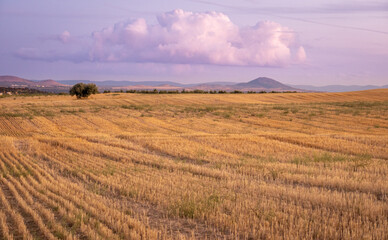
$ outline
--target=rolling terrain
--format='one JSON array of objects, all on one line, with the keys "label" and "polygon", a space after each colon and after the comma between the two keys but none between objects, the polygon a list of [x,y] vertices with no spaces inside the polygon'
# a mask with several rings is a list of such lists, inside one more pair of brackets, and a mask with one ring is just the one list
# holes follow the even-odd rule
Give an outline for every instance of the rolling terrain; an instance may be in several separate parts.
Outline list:
[{"label": "rolling terrain", "polygon": [[237,83],[233,82],[212,82],[197,84],[185,84],[168,81],[115,81],[111,80],[105,81],[77,80],[60,80],[56,81],[52,80],[48,80],[34,81],[21,78],[14,76],[0,76],[0,87],[13,87],[20,88],[20,87],[37,89],[50,92],[67,92],[71,86],[81,82],[86,83],[94,83],[99,87],[101,91],[108,90],[114,91],[125,90],[177,90],[182,91],[183,89],[188,91],[199,90],[209,91],[210,90],[232,91],[237,90],[246,92],[251,91],[257,91],[255,92],[265,91],[269,92],[274,91],[285,92],[285,91],[308,92],[337,92],[358,91],[374,89],[388,88],[388,85],[381,86],[369,85],[364,86],[358,85],[348,86],[344,85],[314,86],[308,85],[287,85],[273,79],[265,77],[260,77],[248,82]]},{"label": "rolling terrain", "polygon": [[0,98],[0,239],[285,239],[388,239],[388,89],[366,91],[341,93],[217,94],[200,94],[156,95],[116,93],[95,95],[86,100],[77,100],[69,96],[45,96]]},{"label": "rolling terrain", "polygon": [[126,81],[101,81],[79,80],[60,81],[58,82],[51,80],[33,81],[13,76],[0,76],[0,87],[26,87],[55,92],[68,92],[69,88],[79,82],[88,83],[94,83],[99,87],[101,91],[106,90],[111,90],[115,91],[124,90],[180,90],[178,91],[187,90],[191,91],[196,90],[202,90],[206,91],[213,90],[231,91],[238,90],[246,92],[251,91],[281,91],[279,92],[292,91],[305,92],[305,90],[291,87],[269,78],[264,77],[260,77],[251,81],[243,83],[235,83],[219,82],[196,84],[183,84],[166,81],[146,81],[142,82]]},{"label": "rolling terrain", "polygon": [[0,76],[0,87],[11,88],[23,88],[34,89],[47,92],[68,92],[70,88],[70,86],[68,85],[62,84],[50,79],[49,80],[33,81],[22,78],[21,78],[14,76]]}]

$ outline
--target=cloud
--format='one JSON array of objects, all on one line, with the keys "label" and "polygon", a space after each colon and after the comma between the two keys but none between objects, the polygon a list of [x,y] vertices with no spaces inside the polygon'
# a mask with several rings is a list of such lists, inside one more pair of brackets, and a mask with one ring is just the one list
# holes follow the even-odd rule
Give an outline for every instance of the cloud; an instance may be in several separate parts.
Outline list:
[{"label": "cloud", "polygon": [[58,40],[59,40],[63,43],[68,43],[71,37],[70,32],[68,31],[64,31],[63,33],[58,36]]},{"label": "cloud", "polygon": [[[126,62],[149,63],[198,64],[244,66],[258,66],[281,67],[294,63],[296,58],[298,63],[305,59],[306,54],[302,46],[298,45],[296,39],[296,33],[290,29],[274,22],[268,21],[260,22],[253,26],[241,27],[234,24],[225,14],[216,12],[196,13],[184,11],[180,9],[158,15],[156,24],[150,25],[142,18],[118,23],[114,25],[92,33],[92,42],[89,47],[88,56],[82,61],[101,62]],[[43,54],[32,53],[28,51],[20,51],[19,56],[39,59],[41,54],[45,56],[42,60],[51,58]],[[66,31],[61,34],[61,40],[65,43],[70,37],[70,33]],[[66,56],[64,60],[74,59],[74,57]],[[58,55],[53,57],[61,57]]]},{"label": "cloud", "polygon": [[[190,0],[194,2],[220,7],[245,14],[250,14],[259,15],[257,14],[266,15],[272,17],[280,18],[308,23],[333,27],[338,28],[382,34],[388,34],[387,31],[370,28],[364,28],[356,26],[349,26],[338,24],[332,24],[324,22],[313,21],[306,18],[292,17],[292,15],[299,16],[306,14],[310,15],[313,14],[321,14],[325,15],[330,14],[346,14],[363,13],[386,12],[388,11],[388,3],[385,1],[380,1],[367,3],[363,1],[348,1],[344,3],[328,4],[318,4],[314,3],[310,6],[305,6],[301,7],[296,6],[290,7],[268,6],[263,6],[257,7],[257,4],[248,6],[243,6],[229,5],[221,3],[217,3],[204,0]],[[348,16],[343,16],[344,19],[348,19]],[[374,14],[372,17],[377,18]]]},{"label": "cloud", "polygon": [[299,62],[304,62],[306,59],[306,53],[303,47],[299,47],[296,53],[296,61]]},{"label": "cloud", "polygon": [[214,12],[200,13],[186,12],[182,10],[175,10],[158,16],[156,25],[148,25],[144,19],[118,23],[111,27],[93,33],[94,45],[90,52],[90,61],[105,61],[112,62],[119,61],[142,62],[175,63],[227,65],[252,66],[283,66],[291,63],[291,48],[295,47],[295,33],[289,29],[277,23],[268,21],[262,22],[250,27],[237,27],[225,14]]},{"label": "cloud", "polygon": [[71,35],[69,31],[66,30],[59,34],[54,34],[45,36],[41,36],[39,39],[42,41],[47,41],[60,42],[64,44],[66,44],[72,42],[74,39]]}]

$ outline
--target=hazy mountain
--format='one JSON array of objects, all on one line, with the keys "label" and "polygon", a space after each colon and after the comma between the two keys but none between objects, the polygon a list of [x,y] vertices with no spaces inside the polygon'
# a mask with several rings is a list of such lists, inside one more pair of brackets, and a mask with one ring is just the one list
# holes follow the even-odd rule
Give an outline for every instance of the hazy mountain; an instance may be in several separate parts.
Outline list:
[{"label": "hazy mountain", "polygon": [[204,83],[202,84],[215,85],[221,85],[228,86],[238,84],[235,82],[206,82],[208,83]]},{"label": "hazy mountain", "polygon": [[49,87],[55,87],[62,86],[60,87],[70,86],[68,85],[62,84],[57,82],[53,80],[41,80],[43,81],[38,81],[37,83],[42,86]]},{"label": "hazy mountain", "polygon": [[369,85],[362,86],[360,85],[352,85],[348,86],[344,85],[333,85],[321,86],[301,85],[289,85],[296,88],[297,88],[314,91],[329,92],[341,92],[354,91],[358,91],[383,88],[388,88],[388,85],[381,86]]},{"label": "hazy mountain", "polygon": [[26,79],[21,78],[14,76],[0,76],[0,86],[5,87],[9,87],[17,85],[26,85],[26,86],[34,84],[34,82]]},{"label": "hazy mountain", "polygon": [[246,83],[220,82],[213,82],[197,84],[183,84],[167,81],[143,81],[139,82],[133,81],[114,81],[110,80],[104,81],[78,80],[62,80],[58,81],[50,80],[45,80],[41,81],[35,80],[29,80],[12,76],[0,76],[0,86],[9,87],[25,87],[53,91],[68,91],[69,87],[77,83],[83,82],[84,83],[94,83],[102,90],[126,90],[135,89],[139,90],[143,89],[176,90],[193,90],[197,89],[202,90],[215,90],[232,91],[236,90],[245,91],[304,91],[283,84],[275,80],[269,78],[263,77],[258,78]]},{"label": "hazy mountain", "polygon": [[3,87],[39,87],[68,87],[65,85],[57,82],[53,80],[52,80],[32,81],[14,76],[0,76],[0,86]]},{"label": "hazy mountain", "polygon": [[202,84],[198,84],[190,87],[185,90],[202,90],[206,91],[211,90],[215,90],[220,91],[218,90],[226,91],[230,91],[235,90],[233,86],[234,85],[226,85],[214,83],[206,83]]},{"label": "hazy mountain", "polygon": [[279,82],[269,78],[262,77],[251,81],[247,83],[223,82],[212,82],[196,84],[183,84],[167,81],[143,81],[139,82],[133,81],[95,81],[95,82],[87,80],[62,80],[58,82],[69,85],[73,85],[79,82],[88,83],[94,83],[100,87],[104,89],[112,88],[113,89],[156,89],[167,89],[172,90],[181,89],[192,90],[196,89],[203,90],[223,90],[227,91],[240,90],[246,91],[265,90],[270,91],[274,90],[279,91],[295,91],[299,90],[285,85]]},{"label": "hazy mountain", "polygon": [[102,90],[116,90],[145,89],[150,90],[154,89],[165,90],[193,90],[197,89],[202,90],[215,90],[232,91],[236,90],[245,91],[290,91],[307,92],[312,91],[333,92],[356,91],[380,88],[388,88],[388,85],[382,86],[375,86],[371,85],[363,86],[354,85],[350,86],[338,85],[321,86],[301,85],[286,85],[273,79],[265,77],[260,77],[248,82],[243,83],[225,82],[212,82],[196,84],[184,84],[167,81],[114,81],[110,80],[104,81],[78,80],[61,80],[57,81],[51,80],[29,80],[13,76],[0,76],[0,87],[12,87],[17,88],[24,87],[55,92],[64,92],[68,91],[69,87],[79,82],[88,83],[94,83]]},{"label": "hazy mountain", "polygon": [[130,89],[132,86],[132,89],[165,89],[168,87],[158,87],[164,85],[170,86],[171,90],[179,87],[187,89],[216,90],[229,90],[258,91],[262,90],[271,91],[301,91],[305,90],[310,91],[335,92],[352,91],[356,91],[380,88],[388,88],[388,85],[382,86],[375,86],[371,85],[363,86],[354,85],[350,86],[340,85],[318,86],[304,85],[286,85],[273,79],[265,77],[260,77],[249,82],[244,83],[226,82],[212,82],[197,84],[184,84],[168,81],[116,81],[110,80],[102,81],[80,80],[59,80],[55,82],[67,85],[73,85],[80,82],[87,83],[94,83],[98,86],[104,89],[112,88],[113,89]]},{"label": "hazy mountain", "polygon": [[[275,80],[269,78],[261,77],[246,83],[219,82],[213,82],[197,84],[179,84],[171,82],[167,84],[164,82],[145,82],[148,84],[144,84],[144,82],[121,82],[121,84],[126,84],[130,83],[132,85],[123,86],[119,86],[119,82],[116,82],[114,87],[110,82],[110,87],[115,90],[120,89],[126,90],[131,89],[138,89],[150,90],[154,89],[163,90],[197,90],[215,90],[232,91],[236,90],[245,91],[305,91],[303,90],[294,88],[283,84]],[[109,85],[105,85],[106,81],[101,85],[100,82],[96,82],[97,85],[103,88],[107,87]]]},{"label": "hazy mountain", "polygon": [[241,90],[250,89],[264,90],[279,91],[303,91],[300,89],[294,88],[281,83],[273,79],[265,77],[260,77],[258,78],[246,83],[240,83],[230,86],[235,88],[236,89],[243,89]]},{"label": "hazy mountain", "polygon": [[[85,83],[94,83],[99,86],[108,87],[117,87],[136,86],[140,85],[147,86],[152,86],[167,85],[183,87],[188,85],[167,81],[139,81],[141,82],[133,81],[114,81],[112,80],[100,81],[80,80],[60,80],[57,82],[68,85],[73,85],[80,82]],[[187,84],[191,86],[193,84]]]},{"label": "hazy mountain", "polygon": [[33,90],[33,89],[46,92],[54,92],[58,93],[63,92],[68,92],[70,87],[69,85],[65,85],[57,82],[53,80],[45,80],[37,81],[29,80],[13,76],[0,76],[0,87],[11,88],[15,89],[15,91],[22,92],[29,92],[31,93],[35,91],[33,91],[19,90],[22,89],[28,89]]}]

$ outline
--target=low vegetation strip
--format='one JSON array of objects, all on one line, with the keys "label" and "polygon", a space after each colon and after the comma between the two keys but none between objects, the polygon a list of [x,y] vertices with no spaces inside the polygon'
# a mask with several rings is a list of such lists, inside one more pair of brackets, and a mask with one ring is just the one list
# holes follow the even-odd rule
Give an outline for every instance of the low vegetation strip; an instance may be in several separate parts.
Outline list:
[{"label": "low vegetation strip", "polygon": [[9,97],[0,99],[0,239],[283,239],[388,239],[388,90],[382,90],[342,93],[237,94],[141,94],[132,93],[98,94],[86,99],[76,99],[69,96],[51,96]]}]

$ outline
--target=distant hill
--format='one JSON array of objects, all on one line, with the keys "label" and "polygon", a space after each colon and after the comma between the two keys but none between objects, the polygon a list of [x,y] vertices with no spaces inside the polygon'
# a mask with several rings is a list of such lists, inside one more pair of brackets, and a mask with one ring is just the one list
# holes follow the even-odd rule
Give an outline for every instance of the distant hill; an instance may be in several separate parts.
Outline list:
[{"label": "distant hill", "polygon": [[283,84],[273,79],[262,77],[258,78],[246,83],[220,82],[213,82],[197,84],[184,84],[167,81],[143,81],[139,82],[133,81],[114,81],[110,80],[104,81],[78,80],[62,80],[58,81],[50,80],[43,80],[39,81],[35,80],[29,80],[13,76],[0,76],[0,86],[5,87],[24,87],[37,89],[46,91],[63,92],[68,91],[71,85],[82,82],[85,83],[94,83],[102,90],[128,90],[132,89],[141,90],[148,90],[152,89],[165,90],[197,90],[195,89],[207,91],[212,90],[235,91],[233,90],[247,91],[305,91],[300,89],[294,88]]},{"label": "distant hill", "polygon": [[25,79],[14,76],[0,76],[0,87],[9,88],[23,88],[36,89],[41,91],[50,92],[64,92],[68,91],[70,86],[59,83],[53,80],[49,80],[35,81]]},{"label": "distant hill", "polygon": [[21,85],[28,86],[35,82],[33,82],[29,80],[21,78],[14,76],[0,76],[0,86],[3,87],[10,87],[14,85]]},{"label": "distant hill", "polygon": [[141,82],[133,81],[115,81],[111,80],[101,81],[79,80],[60,80],[57,82],[67,85],[73,85],[81,82],[84,83],[94,83],[99,86],[108,87],[116,87],[137,86],[141,85],[146,86],[154,86],[167,85],[183,87],[187,85],[168,81],[139,81]]},{"label": "distant hill", "polygon": [[246,83],[240,83],[230,86],[239,89],[251,89],[280,91],[301,91],[301,89],[294,88],[281,83],[273,79],[265,77],[260,77],[258,78]]},{"label": "distant hill", "polygon": [[151,90],[155,89],[162,90],[202,90],[206,91],[213,90],[232,91],[237,90],[246,92],[251,91],[259,92],[260,91],[277,91],[282,92],[286,91],[309,92],[315,91],[326,92],[335,92],[356,91],[383,88],[388,88],[388,85],[382,86],[376,86],[372,85],[362,86],[354,85],[350,86],[338,85],[321,86],[301,85],[286,85],[273,79],[266,77],[260,77],[250,81],[241,83],[229,82],[212,82],[196,84],[185,84],[168,81],[115,81],[111,80],[103,81],[79,80],[60,80],[56,81],[52,80],[30,80],[13,76],[0,76],[0,87],[27,88],[36,89],[49,92],[67,92],[72,85],[82,82],[85,83],[94,83],[99,87],[100,91],[107,90]]},{"label": "distant hill", "polygon": [[3,87],[65,87],[66,85],[57,82],[53,80],[49,80],[35,81],[25,79],[14,76],[0,76],[0,86]]},{"label": "distant hill", "polygon": [[62,84],[57,82],[53,80],[44,80],[36,82],[42,86],[51,87],[63,86],[61,87],[66,86],[67,86],[69,85]]},{"label": "distant hill", "polygon": [[[120,87],[111,87],[112,90],[151,90],[155,89],[160,90],[182,90],[183,88],[184,87],[175,86],[167,84],[163,84],[161,85],[156,86],[140,85],[135,85]],[[105,88],[103,87],[102,87],[103,89]]]},{"label": "distant hill", "polygon": [[[133,85],[123,86],[118,86],[120,84],[115,83],[116,86],[110,88],[114,90],[122,89],[125,90],[131,89],[135,90],[150,90],[154,89],[163,90],[202,90],[206,91],[211,90],[216,90],[231,91],[238,90],[247,92],[248,91],[294,91],[303,92],[304,90],[291,87],[283,84],[275,80],[265,77],[261,77],[246,83],[217,82],[215,82],[196,84],[178,84],[170,81],[167,85],[165,82],[148,82],[145,85],[144,82],[123,82],[126,83],[130,83]],[[104,89],[106,81],[101,85],[100,81],[95,83]]]},{"label": "distant hill", "polygon": [[269,88],[267,89],[274,88],[289,88],[289,86],[287,86],[277,81],[270,78],[264,77],[260,77],[258,78],[253,80],[246,83],[239,83],[232,86],[234,86],[242,88]]},{"label": "distant hill", "polygon": [[125,90],[132,89],[137,90],[141,89],[146,90],[154,89],[163,90],[196,90],[194,89],[203,90],[218,90],[231,91],[235,90],[248,91],[303,91],[303,90],[294,88],[283,84],[275,80],[265,77],[261,77],[246,83],[224,82],[213,82],[197,84],[183,84],[174,82],[166,81],[143,81],[139,82],[135,81],[110,81],[112,80],[104,81],[76,80],[65,80],[57,81],[63,84],[72,85],[80,82],[87,83],[94,83],[102,89],[109,89],[116,90],[121,89]]},{"label": "distant hill", "polygon": [[358,85],[352,85],[348,86],[344,85],[333,85],[321,86],[301,85],[290,85],[293,87],[309,90],[313,91],[330,92],[341,92],[358,91],[374,89],[387,88],[388,88],[388,85],[381,86],[371,85],[364,85],[366,86]]}]

